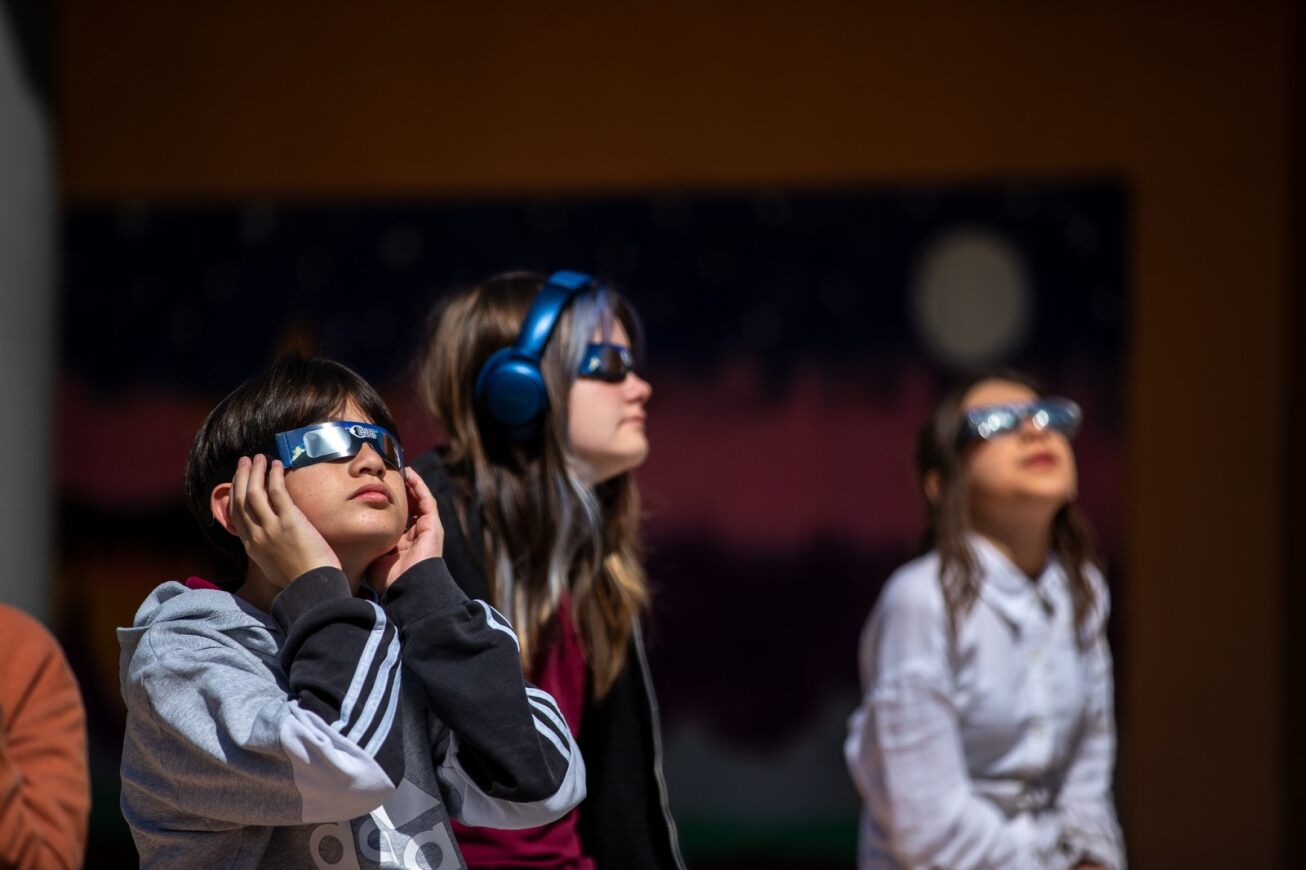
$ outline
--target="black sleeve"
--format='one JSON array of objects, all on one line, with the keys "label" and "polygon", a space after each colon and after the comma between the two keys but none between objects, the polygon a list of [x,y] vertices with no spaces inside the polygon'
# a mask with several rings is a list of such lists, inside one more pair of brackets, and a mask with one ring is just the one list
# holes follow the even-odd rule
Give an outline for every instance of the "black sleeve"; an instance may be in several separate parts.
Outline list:
[{"label": "black sleeve", "polygon": [[365,749],[397,784],[403,772],[402,727],[396,712],[400,694],[400,634],[382,607],[353,595],[343,572],[336,568],[322,567],[299,576],[273,600],[272,615],[287,636],[282,652],[282,664],[288,676],[292,696],[301,708],[312,711],[344,738]]},{"label": "black sleeve", "polygon": [[[584,794],[584,766],[564,719],[551,695],[525,683],[521,672],[518,641],[509,623],[485,601],[468,598],[453,581],[443,560],[433,557],[414,566],[390,586],[382,600],[400,627],[404,663],[411,677],[418,680],[430,711],[453,731],[456,756],[450,768],[471,787],[458,795],[468,823],[514,827],[544,824],[574,806]],[[522,808],[524,804],[538,804],[534,809]]]}]

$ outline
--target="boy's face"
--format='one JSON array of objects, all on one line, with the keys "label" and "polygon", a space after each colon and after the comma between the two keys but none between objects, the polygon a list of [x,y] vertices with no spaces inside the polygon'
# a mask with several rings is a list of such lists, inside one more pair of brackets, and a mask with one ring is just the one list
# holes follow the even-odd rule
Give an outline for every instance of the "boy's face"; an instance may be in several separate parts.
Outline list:
[{"label": "boy's face", "polygon": [[[369,444],[354,456],[339,460],[320,462],[286,472],[286,489],[294,502],[333,549],[344,559],[346,555],[370,561],[392,549],[405,529],[409,512],[405,485],[400,472],[386,465],[379,454]],[[334,419],[374,422],[351,400]]]}]

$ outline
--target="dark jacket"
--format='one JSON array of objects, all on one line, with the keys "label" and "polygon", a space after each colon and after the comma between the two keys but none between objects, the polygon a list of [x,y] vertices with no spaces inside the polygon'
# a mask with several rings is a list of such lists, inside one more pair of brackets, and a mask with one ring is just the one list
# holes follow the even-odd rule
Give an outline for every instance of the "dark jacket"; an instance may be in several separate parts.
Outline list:
[{"label": "dark jacket", "polygon": [[[585,852],[595,860],[600,870],[661,870],[684,867],[669,806],[662,766],[658,711],[638,624],[632,636],[627,663],[606,696],[598,701],[588,697],[581,721],[580,745],[587,770],[587,799],[579,806],[579,830]],[[436,452],[427,452],[411,463],[435,495],[444,532],[444,559],[455,580],[470,597],[491,600],[480,547],[469,547],[469,540],[480,539],[480,520],[475,511],[463,510],[469,528],[465,537],[457,503],[465,507],[466,496],[447,474]]]}]

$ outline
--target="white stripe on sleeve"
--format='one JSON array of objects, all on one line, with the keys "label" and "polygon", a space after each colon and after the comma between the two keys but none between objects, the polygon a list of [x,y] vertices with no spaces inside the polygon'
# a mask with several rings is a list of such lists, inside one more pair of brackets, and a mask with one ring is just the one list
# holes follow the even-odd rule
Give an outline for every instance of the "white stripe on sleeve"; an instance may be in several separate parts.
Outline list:
[{"label": "white stripe on sleeve", "polygon": [[479,599],[472,599],[484,609],[488,626],[492,629],[503,632],[511,637],[515,645],[520,649],[520,643],[509,622],[486,601]]},{"label": "white stripe on sleeve", "polygon": [[360,656],[349,687],[341,705],[339,718],[332,726],[339,730],[348,723],[355,704],[364,687],[369,670],[385,633],[386,621],[384,612],[374,602],[372,606],[376,612],[377,619]]}]

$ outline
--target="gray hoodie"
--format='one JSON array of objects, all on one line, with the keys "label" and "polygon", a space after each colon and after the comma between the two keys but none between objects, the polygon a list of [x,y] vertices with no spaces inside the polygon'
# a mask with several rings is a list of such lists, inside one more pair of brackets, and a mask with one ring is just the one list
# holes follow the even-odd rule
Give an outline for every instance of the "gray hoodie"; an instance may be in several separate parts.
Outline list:
[{"label": "gray hoodie", "polygon": [[336,569],[317,569],[298,578],[277,597],[270,615],[203,581],[163,583],[143,603],[131,628],[119,629],[121,689],[128,708],[122,767],[122,807],[141,855],[142,867],[266,868],[465,867],[449,826],[450,816],[472,825],[511,828],[538,826],[562,816],[584,797],[585,772],[580,753],[553,698],[522,680],[516,636],[507,621],[485,602],[468,599],[452,581],[441,559],[429,559],[408,570],[379,601],[351,595],[345,576]]}]

